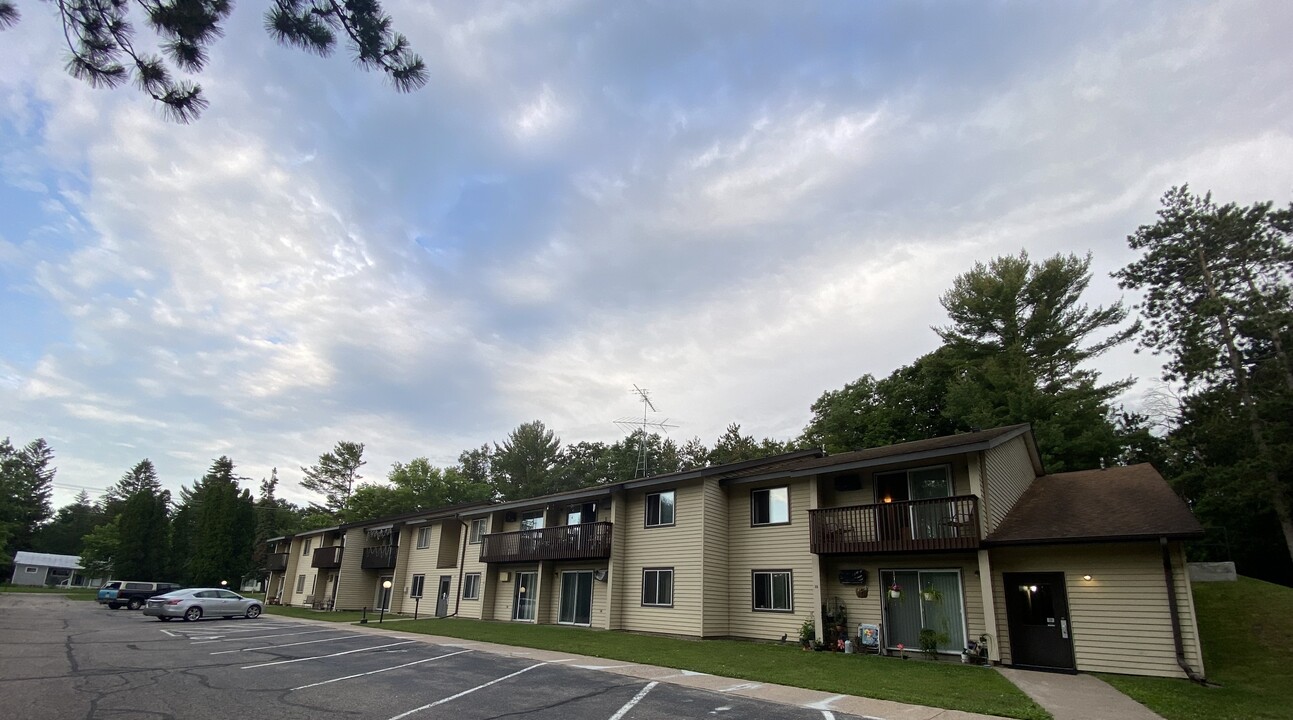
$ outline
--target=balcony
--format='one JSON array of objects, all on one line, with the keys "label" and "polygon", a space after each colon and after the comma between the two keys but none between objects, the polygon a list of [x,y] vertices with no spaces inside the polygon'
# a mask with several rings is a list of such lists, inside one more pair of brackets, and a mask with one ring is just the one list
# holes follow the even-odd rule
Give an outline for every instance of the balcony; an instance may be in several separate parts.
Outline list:
[{"label": "balcony", "polygon": [[288,557],[288,553],[271,553],[266,555],[265,560],[265,569],[270,572],[280,572],[285,571],[287,567]]},{"label": "balcony", "polygon": [[613,524],[608,521],[503,533],[492,533],[484,536],[480,560],[489,563],[521,562],[547,560],[573,560],[606,558],[610,557]]},{"label": "balcony", "polygon": [[364,548],[362,553],[361,568],[366,569],[395,569],[398,553],[398,545],[383,545]]},{"label": "balcony", "polygon": [[812,510],[810,514],[811,552],[818,554],[852,554],[898,552],[921,552],[978,549],[980,542],[977,496],[957,496],[952,497]]},{"label": "balcony", "polygon": [[331,546],[318,548],[313,551],[311,567],[317,569],[336,569],[341,567],[342,556],[344,548],[340,546]]}]

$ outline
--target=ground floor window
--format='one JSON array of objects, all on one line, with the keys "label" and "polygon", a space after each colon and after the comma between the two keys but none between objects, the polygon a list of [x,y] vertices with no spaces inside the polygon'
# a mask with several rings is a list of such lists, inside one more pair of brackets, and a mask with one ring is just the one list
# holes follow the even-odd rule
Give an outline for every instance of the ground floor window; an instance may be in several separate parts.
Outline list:
[{"label": "ground floor window", "polygon": [[643,570],[643,583],[641,604],[645,606],[672,607],[673,568],[649,568]]},{"label": "ground floor window", "polygon": [[[921,632],[928,629],[936,634],[938,650],[955,652],[965,647],[966,641],[963,594],[960,570],[886,570],[881,573],[884,591],[886,640],[887,647],[894,648],[901,642],[908,650],[921,648]],[[887,590],[895,586],[902,588],[897,597]]]},{"label": "ground floor window", "polygon": [[463,583],[462,598],[468,600],[475,600],[479,599],[481,577],[480,573],[469,573],[464,576]]},{"label": "ground floor window", "polygon": [[412,598],[419,598],[423,596],[425,580],[425,575],[413,575],[412,578],[410,596]]},{"label": "ground floor window", "polygon": [[788,570],[779,570],[767,571],[755,570],[753,574],[753,609],[757,611],[780,612],[793,612],[792,573]]},{"label": "ground floor window", "polygon": [[298,576],[298,579],[296,585],[296,592],[300,593],[304,592],[304,588],[306,577],[307,576],[303,574]]}]

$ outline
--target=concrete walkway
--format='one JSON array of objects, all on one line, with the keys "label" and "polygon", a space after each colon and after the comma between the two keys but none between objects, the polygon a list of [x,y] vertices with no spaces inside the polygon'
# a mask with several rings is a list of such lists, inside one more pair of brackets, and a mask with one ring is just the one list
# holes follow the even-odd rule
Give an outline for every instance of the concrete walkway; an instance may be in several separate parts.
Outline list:
[{"label": "concrete walkway", "polygon": [[1003,667],[997,669],[1000,673],[1053,715],[1056,720],[1163,720],[1159,716],[1103,681],[1091,675],[1038,672]]}]

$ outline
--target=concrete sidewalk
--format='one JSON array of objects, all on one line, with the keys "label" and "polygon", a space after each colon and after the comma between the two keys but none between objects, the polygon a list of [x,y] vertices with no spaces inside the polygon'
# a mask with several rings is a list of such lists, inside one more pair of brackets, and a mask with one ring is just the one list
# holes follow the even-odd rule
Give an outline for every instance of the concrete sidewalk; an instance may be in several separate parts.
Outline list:
[{"label": "concrete sidewalk", "polygon": [[1053,715],[1056,720],[1163,720],[1161,717],[1101,680],[1090,675],[1040,672],[1001,667],[998,671]]},{"label": "concrete sidewalk", "polygon": [[[548,661],[561,661],[565,665],[628,676],[822,711],[824,719],[833,717],[832,713],[843,713],[873,720],[1002,720],[994,716],[846,695],[840,695],[782,685],[729,678],[696,672],[539,649],[512,646],[443,636],[403,633],[400,639],[415,639],[439,645],[467,648],[498,655]],[[399,621],[383,623],[384,627],[338,623],[292,617],[283,617],[292,620],[335,627],[339,630],[367,632],[389,636],[399,632]]]}]

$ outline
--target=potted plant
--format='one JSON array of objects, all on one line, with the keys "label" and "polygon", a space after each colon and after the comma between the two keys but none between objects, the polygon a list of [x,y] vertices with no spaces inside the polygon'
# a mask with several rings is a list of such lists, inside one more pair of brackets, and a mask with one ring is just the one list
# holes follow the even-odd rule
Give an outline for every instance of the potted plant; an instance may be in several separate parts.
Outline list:
[{"label": "potted plant", "polygon": [[905,654],[905,647],[903,643],[898,643],[897,648],[899,655],[902,660],[906,660],[908,658]]},{"label": "potted plant", "polygon": [[889,594],[890,598],[895,599],[900,599],[902,594],[902,586],[895,582],[888,587]]},{"label": "potted plant", "polygon": [[925,588],[922,591],[922,596],[925,601],[930,602],[938,602],[942,597],[942,593],[931,585],[927,584]]},{"label": "potted plant", "polygon": [[801,646],[804,650],[810,650],[816,637],[814,615],[810,612],[809,616],[802,622],[799,634]]},{"label": "potted plant", "polygon": [[946,634],[930,628],[922,628],[919,633],[918,640],[922,652],[930,659],[937,659],[938,646],[947,642],[948,638]]}]

